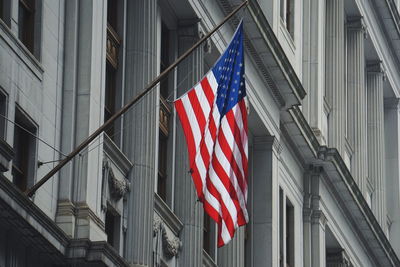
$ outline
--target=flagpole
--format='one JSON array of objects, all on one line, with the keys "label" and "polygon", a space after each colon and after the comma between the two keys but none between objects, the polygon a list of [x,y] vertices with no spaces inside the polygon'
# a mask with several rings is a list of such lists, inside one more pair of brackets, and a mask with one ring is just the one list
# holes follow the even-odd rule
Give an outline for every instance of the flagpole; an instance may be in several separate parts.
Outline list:
[{"label": "flagpole", "polygon": [[88,137],[62,160],[40,180],[30,188],[25,191],[25,194],[30,197],[47,181],[58,171],[70,161],[75,156],[87,146],[92,141],[98,136],[111,124],[137,102],[148,93],[173,69],[182,61],[187,57],[198,47],[215,32],[242,8],[248,4],[248,0],[243,2],[228,15],[211,31],[203,37],[187,51],[181,56],[172,64],[159,75],[150,83],[148,84],[142,92],[125,105]]}]

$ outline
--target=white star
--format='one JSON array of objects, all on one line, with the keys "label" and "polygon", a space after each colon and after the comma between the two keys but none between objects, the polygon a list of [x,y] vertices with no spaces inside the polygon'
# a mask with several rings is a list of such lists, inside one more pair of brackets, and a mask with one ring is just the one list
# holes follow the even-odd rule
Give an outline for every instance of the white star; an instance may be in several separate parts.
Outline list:
[{"label": "white star", "polygon": [[231,101],[233,101],[233,97],[231,97]]},{"label": "white star", "polygon": [[239,66],[242,67],[243,65],[244,64],[240,63]]},{"label": "white star", "polygon": [[235,80],[234,82],[236,85],[237,81],[237,80]]},{"label": "white star", "polygon": [[243,82],[241,82],[240,85],[243,86]]},{"label": "white star", "polygon": [[241,74],[239,73],[241,72],[237,72],[237,75]]},{"label": "white star", "polygon": [[220,70],[223,68],[220,66],[219,69]]}]

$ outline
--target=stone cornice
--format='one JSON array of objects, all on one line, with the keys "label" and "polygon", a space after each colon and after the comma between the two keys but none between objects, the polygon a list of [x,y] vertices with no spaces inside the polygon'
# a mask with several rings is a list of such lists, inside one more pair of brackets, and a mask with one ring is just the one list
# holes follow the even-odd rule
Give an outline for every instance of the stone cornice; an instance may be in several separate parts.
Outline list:
[{"label": "stone cornice", "polygon": [[124,260],[116,251],[114,248],[104,241],[96,241],[94,242],[87,239],[75,239],[70,242],[67,250],[66,257],[70,262],[74,264],[79,263],[90,263],[97,264],[102,263],[106,266],[111,267],[130,267],[129,263]]},{"label": "stone cornice", "polygon": [[[56,252],[58,258],[62,257],[65,264],[72,260],[72,263],[93,263],[97,264],[102,263],[108,266],[116,266],[114,267],[124,266],[128,267],[129,265],[106,241],[98,241],[94,242],[87,239],[71,239],[57,226],[55,222],[51,219],[27,197],[21,192],[4,176],[0,174],[0,207],[3,212],[9,211],[13,218],[11,218],[19,227],[23,232],[31,237],[35,237],[40,239],[40,243],[34,244],[48,250],[47,252],[55,256]],[[63,201],[64,212],[74,212],[75,208],[69,201]],[[77,209],[81,208],[81,213],[85,213],[90,215],[90,211],[83,205]],[[33,238],[33,242],[39,242],[34,240]]]},{"label": "stone cornice", "polygon": [[[342,158],[337,149],[319,145],[310,127],[304,117],[302,113],[298,107],[292,107],[289,111],[293,119],[302,135],[302,139],[298,138],[294,139],[297,146],[301,146],[305,150],[310,151],[302,154],[306,162],[310,164],[320,164],[324,169],[327,174],[326,178],[335,189],[338,198],[342,200],[341,206],[345,204],[346,215],[353,221],[352,225],[364,240],[374,240],[379,246],[370,247],[370,242],[364,244],[372,254],[371,254],[380,266],[400,266],[400,261],[386,236],[368,205],[363,195]],[[318,157],[308,157],[305,155],[313,154],[315,150]],[[383,254],[387,257],[378,256]]]}]

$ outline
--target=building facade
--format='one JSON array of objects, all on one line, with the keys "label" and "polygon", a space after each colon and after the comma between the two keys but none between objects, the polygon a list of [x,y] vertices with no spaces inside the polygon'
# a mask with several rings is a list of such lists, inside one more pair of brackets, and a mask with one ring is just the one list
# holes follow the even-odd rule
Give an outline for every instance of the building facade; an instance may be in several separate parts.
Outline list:
[{"label": "building facade", "polygon": [[[209,266],[229,267],[288,266],[293,267],[400,266],[400,25],[399,0],[254,0],[197,49],[142,99],[29,198],[23,192],[38,181],[81,142],[216,25],[242,1],[236,0],[0,0],[0,266],[160,266],[164,267]],[[248,199],[249,223],[237,231],[233,240],[221,249],[216,247],[216,226],[203,211],[202,203],[198,201],[189,171],[186,142],[172,102],[189,89],[208,71],[228,44],[241,17],[244,21],[246,81],[249,109],[249,164]]]}]

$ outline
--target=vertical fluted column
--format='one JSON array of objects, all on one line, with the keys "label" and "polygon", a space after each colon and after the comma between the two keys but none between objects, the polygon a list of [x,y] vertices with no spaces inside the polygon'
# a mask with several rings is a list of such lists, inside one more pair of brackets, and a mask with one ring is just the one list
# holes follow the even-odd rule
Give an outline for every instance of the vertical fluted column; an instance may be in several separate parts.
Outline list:
[{"label": "vertical fluted column", "polygon": [[349,17],[347,25],[347,99],[347,124],[348,138],[353,147],[354,152],[351,163],[351,170],[353,177],[359,186],[362,192],[365,193],[365,181],[367,174],[367,142],[365,134],[367,130],[366,121],[367,121],[366,108],[365,68],[364,49],[364,40],[366,36],[366,29],[362,17]]},{"label": "vertical fluted column", "polygon": [[218,267],[240,267],[244,266],[244,253],[245,253],[244,249],[245,227],[241,227],[236,230],[234,238],[226,245],[218,250]]},{"label": "vertical fluted column", "polygon": [[[175,183],[174,210],[176,214],[180,219],[184,226],[180,235],[183,246],[178,258],[179,266],[189,266],[198,267],[202,266],[203,240],[203,208],[201,203],[197,201],[197,195],[195,189],[189,170],[189,165],[187,147],[181,125],[178,120],[175,112],[174,114],[177,121],[176,134]],[[204,61],[203,57],[204,51],[202,46],[194,51],[191,55],[178,66],[178,85],[176,97],[179,97],[193,87],[201,78],[204,73],[203,67]],[[197,22],[186,21],[180,23],[178,31],[178,44],[179,54],[182,54],[194,44],[199,38],[201,31]]]},{"label": "vertical fluted column", "polygon": [[385,159],[386,181],[386,193],[387,211],[388,215],[391,219],[392,223],[390,227],[389,239],[393,248],[398,255],[400,255],[400,242],[399,238],[392,238],[400,236],[400,158],[400,98],[385,98],[385,116],[384,114],[385,122]]},{"label": "vertical fluted column", "polygon": [[[156,176],[156,144],[158,136],[158,102],[157,89],[147,95],[124,115],[124,130],[123,149],[127,156],[133,162],[134,166],[130,174],[131,190],[128,200],[128,225],[125,237],[126,241],[125,258],[132,263],[147,266],[152,264],[153,211],[154,203],[154,184]],[[127,10],[126,51],[125,99],[128,101],[140,93],[144,88],[159,72],[158,53],[157,49],[158,37],[158,30],[160,24],[157,0],[137,0],[135,1],[127,1]]]},{"label": "vertical fluted column", "polygon": [[369,62],[367,68],[367,121],[368,125],[367,130],[368,152],[368,176],[374,187],[374,191],[372,201],[372,209],[378,221],[383,229],[386,229],[386,213],[385,190],[385,177],[384,160],[385,156],[384,147],[384,108],[383,87],[384,73],[381,62]]},{"label": "vertical fluted column", "polygon": [[340,153],[344,156],[345,118],[345,85],[344,80],[345,66],[344,53],[345,49],[344,36],[344,0],[326,0],[326,32],[325,36],[326,46],[325,71],[326,75],[325,86],[325,93],[326,99],[331,108],[328,120],[328,145],[331,147],[336,147]]}]

